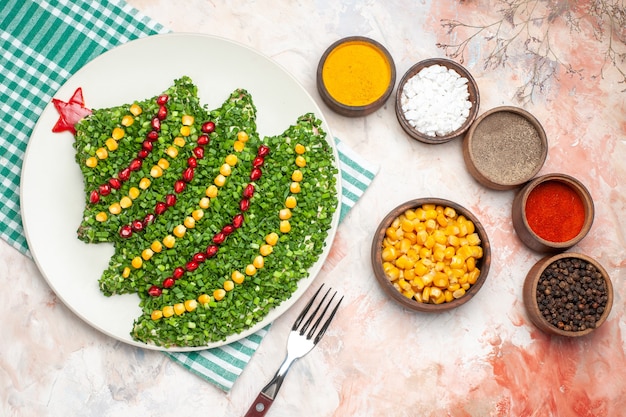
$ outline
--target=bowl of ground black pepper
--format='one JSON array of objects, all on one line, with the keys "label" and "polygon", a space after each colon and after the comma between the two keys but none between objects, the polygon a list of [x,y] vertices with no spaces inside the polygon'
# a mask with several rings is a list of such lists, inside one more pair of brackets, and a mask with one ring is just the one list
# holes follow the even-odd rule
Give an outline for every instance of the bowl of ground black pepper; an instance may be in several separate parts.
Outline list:
[{"label": "bowl of ground black pepper", "polygon": [[613,288],[609,275],[599,262],[583,253],[563,253],[546,257],[537,262],[528,272],[523,288],[524,305],[531,322],[539,329],[548,334],[569,337],[577,337],[586,335],[598,328],[605,322],[611,311],[613,300]]},{"label": "bowl of ground black pepper", "polygon": [[491,109],[480,116],[472,123],[463,140],[463,156],[469,173],[480,183],[489,188],[497,190],[506,190],[516,188],[527,182],[537,174],[542,167],[546,159],[548,150],[546,134],[540,122],[531,114],[523,109],[511,106],[502,106]]},{"label": "bowl of ground black pepper", "polygon": [[593,223],[594,217],[594,205],[591,195],[586,187],[577,179],[569,175],[558,173],[553,173],[538,177],[529,182],[515,195],[512,205],[512,222],[517,235],[526,246],[538,252],[561,252],[579,243],[588,233]]}]

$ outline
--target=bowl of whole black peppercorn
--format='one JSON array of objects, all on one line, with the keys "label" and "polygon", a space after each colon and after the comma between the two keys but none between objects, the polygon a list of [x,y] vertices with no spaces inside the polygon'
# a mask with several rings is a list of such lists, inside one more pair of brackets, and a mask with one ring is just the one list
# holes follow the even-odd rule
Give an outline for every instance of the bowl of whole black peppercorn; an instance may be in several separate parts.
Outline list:
[{"label": "bowl of whole black peppercorn", "polygon": [[613,301],[613,288],[609,275],[599,262],[585,254],[566,252],[551,256],[547,256],[536,263],[529,271],[525,280],[523,290],[524,305],[531,321],[538,328],[548,334],[570,337],[577,337],[586,335],[598,328],[605,322],[611,310]]}]

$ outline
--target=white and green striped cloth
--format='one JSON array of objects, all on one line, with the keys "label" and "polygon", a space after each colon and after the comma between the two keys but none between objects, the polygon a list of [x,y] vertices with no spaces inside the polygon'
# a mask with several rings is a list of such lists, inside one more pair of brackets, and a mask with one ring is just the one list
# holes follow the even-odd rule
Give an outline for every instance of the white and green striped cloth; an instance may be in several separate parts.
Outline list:
[{"label": "white and green striped cloth", "polygon": [[[30,256],[20,217],[19,192],[21,167],[28,140],[40,115],[55,93],[71,75],[95,57],[116,46],[138,38],[168,32],[165,27],[143,15],[121,0],[101,0],[97,1],[77,0],[4,0],[0,10],[0,127],[0,166],[3,203],[0,210],[0,234],[3,239],[26,256]],[[223,347],[194,352],[166,353],[175,362],[225,391],[230,389],[258,347],[267,332],[267,327],[252,335]],[[340,141],[336,140],[343,180],[342,185],[343,196],[340,216],[341,220],[365,191],[377,173],[377,167],[368,163]]]}]

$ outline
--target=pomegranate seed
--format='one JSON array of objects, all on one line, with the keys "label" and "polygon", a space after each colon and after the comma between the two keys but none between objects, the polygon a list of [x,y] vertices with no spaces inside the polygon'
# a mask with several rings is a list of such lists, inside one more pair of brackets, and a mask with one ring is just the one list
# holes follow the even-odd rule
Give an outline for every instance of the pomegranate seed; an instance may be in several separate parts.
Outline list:
[{"label": "pomegranate seed", "polygon": [[155,217],[155,215],[151,213],[148,213],[144,218],[143,222],[145,227],[154,221]]},{"label": "pomegranate seed", "polygon": [[134,220],[131,224],[131,227],[133,231],[138,232],[142,231],[144,229],[144,225],[142,221],[138,220]]},{"label": "pomegranate seed", "polygon": [[159,136],[158,132],[154,130],[152,130],[146,135],[146,139],[151,142],[158,140]]},{"label": "pomegranate seed", "polygon": [[228,235],[232,234],[235,229],[233,225],[229,224],[223,227],[221,231],[225,236],[230,236]]},{"label": "pomegranate seed", "polygon": [[248,184],[245,188],[243,192],[243,197],[247,199],[249,199],[253,197],[255,190],[255,186],[252,184]]},{"label": "pomegranate seed", "polygon": [[122,184],[120,180],[116,178],[110,178],[108,182],[112,189],[120,189]]},{"label": "pomegranate seed", "polygon": [[96,190],[93,190],[90,194],[89,200],[91,204],[95,204],[96,203],[100,200],[100,196]]},{"label": "pomegranate seed", "polygon": [[196,168],[197,166],[197,159],[193,157],[189,157],[187,161],[187,163],[188,167],[192,168]]},{"label": "pomegranate seed", "polygon": [[181,180],[177,180],[174,185],[174,189],[175,193],[180,193],[185,190],[186,184],[185,182]]},{"label": "pomegranate seed", "polygon": [[131,235],[132,237],[132,231],[131,226],[127,225],[123,225],[120,229],[119,234],[121,238],[129,238]]},{"label": "pomegranate seed", "polygon": [[161,105],[157,113],[157,117],[160,121],[164,120],[167,116],[168,112],[167,108],[165,106]]},{"label": "pomegranate seed", "polygon": [[179,279],[184,275],[185,271],[186,270],[182,267],[176,267],[173,272],[172,276],[175,280]]},{"label": "pomegranate seed", "polygon": [[242,226],[244,219],[244,218],[243,214],[240,213],[234,216],[232,224],[234,228],[239,228]]},{"label": "pomegranate seed", "polygon": [[211,258],[215,256],[216,255],[218,250],[218,246],[214,245],[209,245],[206,250],[206,254],[207,258]]},{"label": "pomegranate seed", "polygon": [[213,238],[213,242],[219,245],[220,244],[224,242],[226,237],[224,233],[220,232],[218,232]]},{"label": "pomegranate seed", "polygon": [[193,261],[199,263],[205,262],[207,258],[205,253],[201,252],[197,252],[199,253],[194,254],[192,258]]},{"label": "pomegranate seed", "polygon": [[209,144],[210,140],[209,136],[205,135],[200,135],[197,140],[197,144],[201,146],[204,146]]},{"label": "pomegranate seed", "polygon": [[253,181],[255,181],[261,178],[262,172],[259,167],[251,169],[250,178]]},{"label": "pomegranate seed", "polygon": [[169,207],[171,207],[175,205],[177,200],[176,196],[173,194],[167,194],[165,197],[165,204]]},{"label": "pomegranate seed", "polygon": [[162,290],[158,287],[155,285],[153,285],[149,288],[148,293],[149,295],[155,297],[157,297],[161,295],[162,294]]},{"label": "pomegranate seed", "polygon": [[204,155],[204,149],[201,147],[195,147],[193,150],[194,155],[199,159],[202,159]]},{"label": "pomegranate seed", "polygon": [[147,158],[150,152],[144,149],[142,149],[138,151],[137,156],[138,158],[143,160],[143,159]]},{"label": "pomegranate seed", "polygon": [[263,165],[264,163],[264,157],[258,156],[254,158],[252,164],[254,168],[259,167]]},{"label": "pomegranate seed", "polygon": [[109,195],[111,192],[111,186],[108,184],[103,184],[99,186],[99,191],[100,195],[105,196]]},{"label": "pomegranate seed", "polygon": [[130,177],[131,171],[129,168],[125,168],[119,172],[118,177],[120,181],[127,181]]},{"label": "pomegranate seed", "polygon": [[269,154],[270,150],[270,148],[266,145],[261,145],[258,149],[257,155],[261,157],[263,157]]},{"label": "pomegranate seed", "polygon": [[188,261],[185,266],[186,270],[190,272],[196,270],[199,266],[199,264],[197,262],[193,261]]},{"label": "pomegranate seed", "polygon": [[163,94],[163,95],[158,96],[156,101],[158,105],[163,105],[167,103],[169,99],[169,97],[167,94]]},{"label": "pomegranate seed", "polygon": [[167,207],[167,205],[166,204],[162,202],[158,202],[155,207],[155,213],[156,215],[160,215],[164,213],[166,211]]},{"label": "pomegranate seed", "polygon": [[239,207],[242,212],[246,212],[249,208],[250,204],[250,200],[248,199],[242,199],[240,202]]},{"label": "pomegranate seed", "polygon": [[201,128],[202,132],[207,133],[212,133],[215,129],[215,123],[211,121],[208,121],[204,123]]},{"label": "pomegranate seed", "polygon": [[151,121],[151,126],[154,132],[155,131],[160,131],[161,127],[161,122],[158,117],[154,117]]},{"label": "pomegranate seed", "polygon": [[162,286],[165,288],[170,288],[174,286],[175,282],[175,280],[171,277],[169,277],[163,280]]},{"label": "pomegranate seed", "polygon": [[142,143],[142,149],[147,151],[150,152],[153,150],[153,145],[152,141],[148,140],[144,140]]},{"label": "pomegranate seed", "polygon": [[189,167],[184,170],[182,177],[184,181],[188,183],[192,181],[194,177],[194,168]]},{"label": "pomegranate seed", "polygon": [[137,171],[141,168],[143,160],[139,158],[136,158],[132,160],[129,166],[129,169],[132,171]]}]

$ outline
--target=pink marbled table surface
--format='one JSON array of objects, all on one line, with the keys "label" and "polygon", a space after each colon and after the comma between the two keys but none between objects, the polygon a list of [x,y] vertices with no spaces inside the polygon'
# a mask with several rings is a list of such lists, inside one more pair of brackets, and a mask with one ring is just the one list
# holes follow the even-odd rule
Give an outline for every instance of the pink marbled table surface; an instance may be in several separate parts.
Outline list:
[{"label": "pink marbled table surface", "polygon": [[[318,348],[294,366],[268,416],[342,417],[347,416],[626,416],[626,323],[624,318],[626,290],[626,63],[618,57],[626,52],[625,19],[599,7],[612,5],[625,13],[624,1],[506,1],[502,0],[337,2],[325,0],[307,2],[209,1],[128,0],[131,5],[174,31],[206,33],[232,39],[261,51],[291,72],[320,104],[334,134],[381,169],[370,188],[341,225],[329,261],[316,282],[326,282],[347,295],[341,310]],[[320,55],[337,38],[362,34],[382,42],[394,57],[399,78],[417,60],[454,53],[455,46],[475,35],[458,56],[479,83],[482,111],[501,105],[521,106],[538,117],[548,134],[549,154],[541,173],[562,172],[576,177],[588,187],[596,203],[596,218],[590,234],[574,250],[596,257],[610,273],[615,291],[614,309],[604,327],[582,340],[553,339],[539,332],[529,322],[522,303],[522,283],[528,269],[542,256],[525,248],[516,237],[509,217],[514,191],[493,191],[476,184],[464,167],[460,140],[434,146],[412,141],[397,124],[391,99],[380,111],[363,118],[347,118],[331,113],[316,93],[315,72]],[[292,310],[276,321],[247,368],[228,395],[186,371],[160,353],[129,347],[92,329],[73,314],[56,298],[32,262],[2,242],[0,246],[2,337],[0,344],[0,416],[88,415],[93,416],[186,415],[241,416],[280,363],[288,329],[297,312]],[[471,209],[485,225],[492,245],[492,265],[486,285],[472,301],[455,311],[435,316],[406,311],[391,302],[378,286],[370,266],[370,242],[376,226],[389,210],[408,199],[429,196],[451,199]],[[533,19],[526,26],[520,22],[531,9]],[[508,4],[518,5],[517,14],[507,15]]]}]

